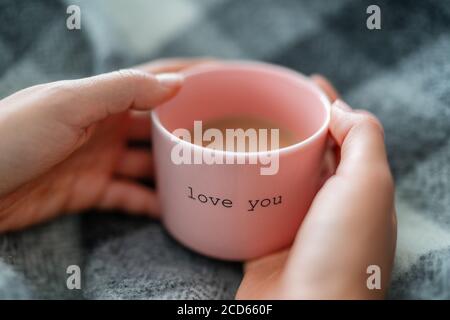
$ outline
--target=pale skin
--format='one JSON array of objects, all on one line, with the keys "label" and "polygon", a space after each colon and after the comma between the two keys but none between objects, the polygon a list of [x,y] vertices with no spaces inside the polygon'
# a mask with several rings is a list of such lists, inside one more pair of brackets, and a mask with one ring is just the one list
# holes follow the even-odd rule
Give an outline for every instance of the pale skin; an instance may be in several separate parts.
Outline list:
[{"label": "pale skin", "polygon": [[[381,299],[385,297],[389,285],[396,245],[396,216],[394,204],[394,183],[389,167],[385,150],[383,129],[378,119],[367,111],[353,110],[338,98],[336,91],[322,76],[311,77],[327,94],[332,103],[330,130],[333,143],[330,147],[329,154],[336,164],[331,166],[332,170],[314,200],[299,230],[291,248],[245,263],[244,277],[237,293],[237,298],[248,299]],[[367,288],[367,267],[371,265],[379,266],[381,271],[381,288],[373,290]]]},{"label": "pale skin", "polygon": [[[133,69],[77,80],[44,84],[22,90],[0,101],[0,232],[18,230],[69,212],[80,212],[89,208],[116,209],[132,214],[141,214],[156,218],[160,215],[155,192],[139,183],[135,179],[153,176],[151,153],[145,150],[127,147],[128,140],[150,140],[150,122],[146,111],[174,96],[183,83],[180,71],[206,61],[202,59],[172,59],[158,61]],[[333,103],[331,112],[330,137],[327,178],[312,204],[291,248],[246,263],[242,282],[236,296],[240,299],[311,299],[383,298],[388,288],[396,243],[396,226],[394,202],[394,185],[387,160],[382,126],[376,118],[367,112],[353,110],[340,100],[332,86],[322,77],[313,75],[312,80],[324,90]],[[381,290],[369,290],[366,285],[368,265],[378,265],[381,269]]]}]

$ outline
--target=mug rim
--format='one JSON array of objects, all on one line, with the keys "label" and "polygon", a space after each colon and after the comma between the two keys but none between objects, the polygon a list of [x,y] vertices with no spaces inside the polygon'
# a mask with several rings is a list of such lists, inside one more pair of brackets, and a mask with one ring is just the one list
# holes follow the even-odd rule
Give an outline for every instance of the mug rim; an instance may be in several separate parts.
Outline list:
[{"label": "mug rim", "polygon": [[286,67],[264,62],[244,60],[232,60],[218,63],[202,65],[191,68],[181,73],[186,78],[200,74],[222,70],[229,70],[235,68],[240,68],[250,70],[265,70],[269,69],[276,72],[288,73],[292,76],[300,78],[307,85],[318,95],[322,106],[325,108],[326,116],[320,128],[307,138],[296,143],[280,148],[264,151],[251,151],[253,152],[221,150],[214,149],[192,143],[184,140],[171,133],[161,122],[158,113],[158,107],[152,110],[150,114],[152,122],[161,133],[172,141],[187,145],[191,148],[208,152],[213,152],[220,155],[231,156],[256,156],[262,154],[268,154],[272,155],[276,153],[288,153],[306,147],[316,140],[326,131],[328,131],[331,118],[331,103],[326,95],[311,79],[299,72]]}]

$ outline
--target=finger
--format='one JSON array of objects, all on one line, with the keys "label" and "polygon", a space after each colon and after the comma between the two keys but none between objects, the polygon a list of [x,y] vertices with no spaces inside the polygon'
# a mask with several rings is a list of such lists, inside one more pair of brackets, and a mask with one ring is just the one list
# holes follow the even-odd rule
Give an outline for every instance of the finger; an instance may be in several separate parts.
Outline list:
[{"label": "finger", "polygon": [[[317,285],[321,282],[328,285],[339,287],[339,281],[332,277],[327,278],[333,268],[342,271],[341,278],[349,277],[341,283],[361,280],[358,275],[366,270],[369,261],[375,261],[386,271],[390,265],[379,258],[384,257],[386,249],[391,246],[389,231],[390,214],[393,204],[394,186],[387,161],[381,124],[373,115],[354,112],[339,99],[331,107],[330,132],[340,148],[340,162],[335,176],[329,179],[315,197],[299,229],[286,266],[285,273],[286,278],[296,279],[297,283],[303,281]],[[341,252],[344,258],[332,260],[332,252]],[[308,273],[298,274],[299,269],[308,270]],[[361,250],[370,246],[373,250]],[[317,246],[318,242],[327,246]]]},{"label": "finger", "polygon": [[131,118],[130,125],[128,133],[128,138],[132,140],[150,139],[151,133],[151,127],[150,114],[147,112],[131,112],[130,117]]},{"label": "finger", "polygon": [[49,104],[42,112],[53,112],[62,121],[76,127],[86,127],[111,115],[123,112],[129,109],[140,110],[149,110],[153,107],[171,98],[181,86],[183,78],[180,74],[171,73],[156,75],[132,69],[118,71],[93,77],[76,80],[61,81],[47,85],[45,93]]},{"label": "finger", "polygon": [[162,59],[156,60],[146,64],[138,65],[136,68],[143,71],[152,73],[157,74],[157,73],[178,72],[184,69],[192,67],[200,64],[217,62],[217,60],[207,57],[203,57],[199,58],[176,58]]},{"label": "finger", "polygon": [[332,103],[336,100],[339,99],[339,95],[337,91],[334,87],[326,78],[322,76],[317,74],[314,74],[309,77],[324,91],[324,92]]},{"label": "finger", "polygon": [[[336,145],[335,141],[329,136],[327,143],[327,149],[324,160],[321,174],[320,185],[322,185],[329,177],[335,173],[337,165],[339,161],[338,147]],[[314,74],[310,76],[310,78],[327,96],[331,103],[340,97],[337,91],[329,81],[324,77],[318,74]]]},{"label": "finger", "polygon": [[103,209],[115,209],[124,210],[130,213],[135,214],[147,215],[156,218],[159,216],[159,203],[156,194],[151,190],[143,186],[130,182],[117,180],[112,182],[108,187],[97,205],[98,208]]},{"label": "finger", "polygon": [[335,172],[337,167],[337,163],[336,150],[336,145],[334,141],[330,138],[327,142],[326,152],[325,150],[324,158],[320,172],[320,177],[319,186],[321,187]]},{"label": "finger", "polygon": [[125,151],[118,163],[115,173],[124,176],[132,178],[149,177],[153,174],[153,159],[149,151],[142,150],[138,149],[129,149]]},{"label": "finger", "polygon": [[340,162],[338,170],[343,170],[352,171],[360,169],[370,169],[371,165],[378,163],[387,164],[387,159],[384,141],[384,136],[382,126],[378,119],[368,112],[360,113],[349,111],[349,107],[341,100],[337,100],[332,106],[331,113],[330,131],[337,144],[340,148]]}]

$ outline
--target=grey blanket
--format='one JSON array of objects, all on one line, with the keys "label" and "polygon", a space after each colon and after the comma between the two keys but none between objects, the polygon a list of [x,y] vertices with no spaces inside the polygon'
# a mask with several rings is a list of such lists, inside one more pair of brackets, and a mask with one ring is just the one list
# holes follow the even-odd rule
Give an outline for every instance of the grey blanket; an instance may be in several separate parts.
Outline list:
[{"label": "grey blanket", "polygon": [[[330,78],[351,106],[370,109],[381,119],[385,127],[390,162],[396,179],[399,234],[390,298],[450,298],[450,15],[450,0],[421,1],[251,0],[242,1],[216,0],[123,1],[119,0],[69,1],[80,5],[82,12],[82,30],[70,31],[66,29],[66,8],[69,3],[48,0],[34,1],[0,0],[0,98],[33,84],[63,79],[74,78],[125,67],[159,57],[207,55],[228,58],[263,60],[284,65],[306,73],[321,73]],[[131,217],[118,212],[89,212],[82,215],[62,217],[24,231],[0,235],[0,298],[39,298],[138,299],[167,298],[209,299],[233,298],[242,276],[241,265],[211,260],[185,249],[169,237],[159,223],[148,219]],[[381,7],[382,30],[369,31],[366,27],[366,9],[372,3]],[[80,266],[82,274],[82,290],[68,290],[66,268],[74,264]]]}]

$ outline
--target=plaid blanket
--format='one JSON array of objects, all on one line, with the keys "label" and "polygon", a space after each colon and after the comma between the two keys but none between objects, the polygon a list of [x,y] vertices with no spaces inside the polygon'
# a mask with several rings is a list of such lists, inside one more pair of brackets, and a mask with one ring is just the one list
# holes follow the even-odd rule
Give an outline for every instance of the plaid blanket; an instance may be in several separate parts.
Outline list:
[{"label": "plaid blanket", "polygon": [[[66,10],[68,3],[52,0],[30,1],[0,0],[0,98],[22,88],[39,83],[84,76],[132,65],[158,57],[207,55],[228,58],[263,60],[284,65],[307,74],[320,73],[329,77],[352,107],[367,108],[379,117],[384,125],[390,162],[397,184],[396,198],[399,223],[398,246],[389,297],[394,299],[417,298],[450,298],[450,0],[417,1],[283,0],[278,1],[260,0],[234,1],[230,0],[106,1],[69,1],[79,5],[82,13],[82,30],[66,30]],[[242,275],[241,265],[211,260],[183,248],[168,236],[158,222],[114,213],[93,213],[63,217],[24,231],[0,235],[0,298],[86,298],[90,299],[167,298],[210,299],[233,298]],[[82,272],[82,290],[68,290],[66,268],[74,264],[79,265]],[[368,30],[366,7],[376,3],[381,9],[381,30]]]}]

